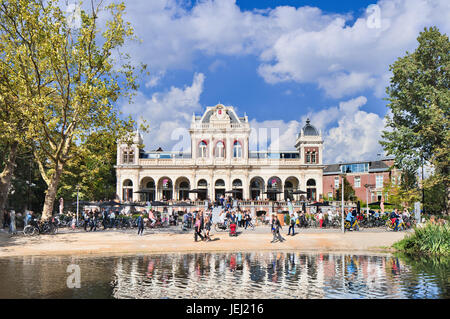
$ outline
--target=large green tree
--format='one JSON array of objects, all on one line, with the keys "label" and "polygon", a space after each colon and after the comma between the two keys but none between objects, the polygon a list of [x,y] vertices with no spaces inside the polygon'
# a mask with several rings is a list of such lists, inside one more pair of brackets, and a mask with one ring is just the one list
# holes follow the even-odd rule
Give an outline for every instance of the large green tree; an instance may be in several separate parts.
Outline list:
[{"label": "large green tree", "polygon": [[[130,56],[120,50],[127,39],[135,39],[131,25],[123,20],[124,4],[110,4],[106,6],[91,1],[89,9],[80,11],[80,25],[74,26],[60,7],[58,1],[28,0],[0,0],[0,27],[6,35],[3,39],[6,52],[14,52],[8,65],[10,75],[18,78],[23,87],[22,98],[26,102],[21,111],[29,124],[23,133],[32,142],[33,154],[47,187],[42,216],[44,220],[51,216],[59,185],[68,163],[77,154],[90,153],[83,151],[86,141],[93,132],[114,132],[115,136],[123,136],[134,129],[135,122],[130,118],[122,119],[115,103],[120,97],[131,97],[132,93],[137,87],[136,68],[131,62]],[[100,14],[105,25],[101,31],[98,23]]]},{"label": "large green tree", "polygon": [[114,166],[117,160],[117,137],[109,132],[94,132],[86,141],[79,153],[77,152],[73,159],[68,162],[66,169],[66,174],[62,177],[60,187],[58,193],[58,198],[61,197],[67,200],[75,200],[77,195],[76,185],[80,186],[79,194],[81,199],[90,201],[114,199],[116,194],[116,176]]},{"label": "large green tree", "polygon": [[[347,201],[356,201],[357,199],[357,197],[355,195],[355,191],[352,186],[350,182],[346,179],[348,178],[344,178],[344,200]],[[339,187],[340,188],[336,189],[336,200],[340,201],[342,198],[341,192],[342,190],[342,181],[340,181]]]},{"label": "large green tree", "polygon": [[[408,171],[417,171],[421,165],[431,165],[434,170],[434,178],[427,182],[422,182],[424,188],[433,187],[438,184],[444,185],[447,191],[446,205],[442,208],[447,211],[450,198],[449,160],[450,158],[450,92],[449,88],[450,80],[449,74],[450,68],[450,44],[448,36],[440,33],[436,27],[430,27],[421,32],[417,39],[419,44],[416,50],[412,53],[407,52],[405,56],[398,59],[390,68],[392,75],[387,91],[390,111],[386,117],[387,122],[381,143],[387,152],[395,156],[398,167]],[[434,200],[432,197],[426,200]]]}]

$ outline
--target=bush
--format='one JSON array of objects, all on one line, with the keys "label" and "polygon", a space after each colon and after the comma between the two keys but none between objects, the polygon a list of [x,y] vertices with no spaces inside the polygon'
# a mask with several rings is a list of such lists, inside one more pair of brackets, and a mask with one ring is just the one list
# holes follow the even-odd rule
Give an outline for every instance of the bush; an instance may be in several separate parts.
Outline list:
[{"label": "bush", "polygon": [[443,225],[428,223],[423,227],[415,227],[413,234],[406,237],[393,245],[393,247],[408,254],[433,255],[450,255],[450,228],[447,224]]}]

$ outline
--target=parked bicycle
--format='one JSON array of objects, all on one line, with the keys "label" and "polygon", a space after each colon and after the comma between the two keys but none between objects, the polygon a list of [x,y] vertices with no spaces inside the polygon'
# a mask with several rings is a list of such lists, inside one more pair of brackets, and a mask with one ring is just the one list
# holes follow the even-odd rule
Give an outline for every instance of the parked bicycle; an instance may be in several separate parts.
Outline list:
[{"label": "parked bicycle", "polygon": [[[387,220],[385,224],[385,227],[387,231],[394,231],[396,223],[391,221],[392,220]],[[405,230],[408,228],[403,220],[400,220],[397,228],[399,232],[400,231]]]},{"label": "parked bicycle", "polygon": [[34,236],[40,234],[49,234],[53,235],[57,233],[58,232],[58,228],[54,220],[46,221],[43,222],[36,219],[32,219],[34,220],[31,220],[29,225],[26,226],[23,230],[24,235],[27,236]]},{"label": "parked bicycle", "polygon": [[344,230],[348,230],[352,229],[357,231],[361,230],[360,229],[359,223],[357,219],[355,219],[352,224],[348,221],[346,220],[344,223]]}]

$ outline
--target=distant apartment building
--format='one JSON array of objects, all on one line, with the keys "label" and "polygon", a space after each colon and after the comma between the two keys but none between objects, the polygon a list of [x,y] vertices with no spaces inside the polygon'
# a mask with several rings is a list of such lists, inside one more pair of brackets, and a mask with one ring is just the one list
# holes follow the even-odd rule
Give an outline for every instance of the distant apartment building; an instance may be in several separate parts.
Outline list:
[{"label": "distant apartment building", "polygon": [[355,191],[355,196],[366,203],[367,198],[371,202],[379,201],[383,198],[385,201],[389,201],[388,194],[383,194],[383,189],[386,184],[392,181],[398,184],[400,176],[400,171],[394,168],[394,157],[386,157],[378,160],[350,162],[326,165],[323,171],[323,193],[324,199],[330,199],[336,196],[336,191],[339,189],[341,181],[341,174],[344,173],[348,181]]}]

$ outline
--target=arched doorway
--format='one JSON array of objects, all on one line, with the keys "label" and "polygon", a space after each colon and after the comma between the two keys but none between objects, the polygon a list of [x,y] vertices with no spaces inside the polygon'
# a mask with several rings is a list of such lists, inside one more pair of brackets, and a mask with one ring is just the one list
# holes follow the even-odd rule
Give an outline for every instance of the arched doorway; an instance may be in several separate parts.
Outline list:
[{"label": "arched doorway", "polygon": [[189,181],[186,177],[181,177],[177,179],[176,184],[177,199],[180,200],[184,200],[189,199],[190,182]]},{"label": "arched doorway", "polygon": [[204,179],[198,180],[197,187],[199,191],[197,196],[199,200],[204,200],[206,199],[208,195],[208,191],[207,189],[208,185],[206,180]]},{"label": "arched doorway", "polygon": [[243,198],[243,192],[242,185],[243,185],[241,180],[239,179],[235,179],[232,183],[232,187],[233,191],[236,191],[233,194],[233,198],[240,200],[244,199]]},{"label": "arched doorway", "polygon": [[316,199],[316,181],[313,179],[309,179],[307,182],[307,199],[313,201],[317,200]]},{"label": "arched doorway", "polygon": [[163,177],[159,180],[158,185],[158,189],[162,190],[161,191],[161,200],[169,200],[173,199],[173,184],[171,179],[167,177]]},{"label": "arched doorway", "polygon": [[273,200],[274,201],[278,200],[278,194],[281,193],[282,189],[282,183],[280,178],[275,176],[272,177],[268,179],[267,190],[268,194],[267,195],[269,200]]},{"label": "arched doorway", "polygon": [[286,201],[288,197],[291,200],[296,200],[298,197],[298,195],[292,194],[290,194],[294,191],[298,190],[299,186],[299,181],[296,177],[293,176],[289,177],[285,180],[284,189],[284,197]]},{"label": "arched doorway", "polygon": [[122,196],[123,201],[132,201],[133,199],[133,182],[129,179],[128,179],[123,182],[123,186],[122,191],[123,189]]},{"label": "arched doorway", "polygon": [[150,201],[154,201],[156,198],[156,185],[154,179],[150,177],[144,177],[141,181],[141,190],[144,192],[140,194],[140,196],[142,201],[146,201],[146,202]]},{"label": "arched doorway", "polygon": [[264,191],[264,180],[260,177],[255,177],[251,179],[250,184],[250,198],[253,200],[260,200],[262,199],[262,195]]},{"label": "arched doorway", "polygon": [[225,183],[222,179],[218,179],[215,183],[215,200],[218,200],[222,195],[225,196]]}]

